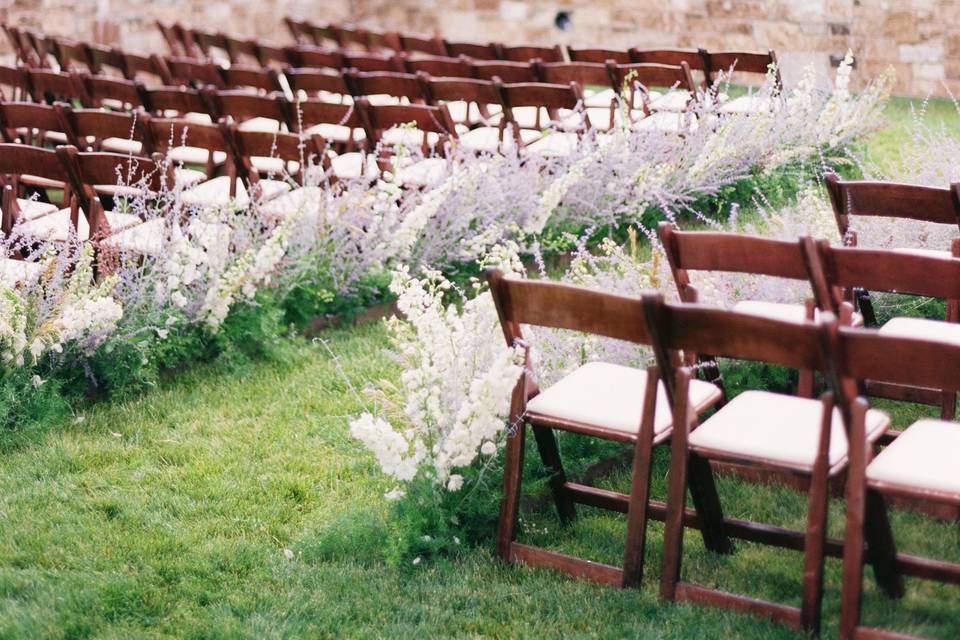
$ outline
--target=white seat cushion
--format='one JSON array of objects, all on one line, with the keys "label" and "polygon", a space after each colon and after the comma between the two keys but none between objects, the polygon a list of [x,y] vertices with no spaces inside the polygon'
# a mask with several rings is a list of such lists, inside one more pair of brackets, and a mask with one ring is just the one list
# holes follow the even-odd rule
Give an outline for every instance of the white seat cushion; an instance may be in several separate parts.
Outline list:
[{"label": "white seat cushion", "polygon": [[[530,400],[527,406],[528,414],[595,426],[632,434],[639,433],[647,375],[645,370],[601,362],[590,362],[580,367]],[[694,379],[690,385],[691,401],[698,413],[719,400],[723,396],[721,390],[714,385]],[[659,435],[672,425],[672,411],[662,383],[658,387],[654,432]]]},{"label": "white seat cushion", "polygon": [[442,158],[427,158],[411,163],[399,169],[397,176],[401,184],[412,187],[433,186],[443,181],[448,173],[448,161]]},{"label": "white seat cushion", "polygon": [[914,423],[902,433],[869,464],[866,473],[868,481],[883,483],[944,494],[960,494],[960,468],[957,464],[957,454],[960,450],[960,424],[938,420],[926,419]]},{"label": "white seat cushion", "polygon": [[575,133],[563,132],[551,132],[525,147],[529,152],[546,157],[565,157],[571,155],[576,149],[579,143],[579,138]]},{"label": "white seat cushion", "polygon": [[[422,146],[424,139],[424,132],[419,130],[406,127],[394,127],[383,132],[381,139],[382,143],[395,146],[400,145],[408,147],[417,147]],[[427,145],[430,147],[435,147],[439,140],[439,135],[435,132],[426,132]]]},{"label": "white seat cushion", "polygon": [[44,265],[40,263],[17,260],[9,258],[0,258],[0,282],[10,287],[14,287],[18,284],[28,284],[38,280],[44,270]]},{"label": "white seat cushion", "polygon": [[250,160],[253,168],[260,174],[271,174],[275,175],[284,174],[291,176],[296,176],[299,172],[299,162],[291,160],[286,161],[286,167],[282,158],[272,157],[251,156]]},{"label": "white seat cushion", "polygon": [[368,177],[372,179],[379,175],[379,170],[376,160],[374,156],[361,152],[350,152],[337,155],[331,157],[331,162],[333,174],[342,179],[356,179],[362,177]]},{"label": "white seat cushion", "polygon": [[113,233],[102,241],[102,246],[111,247],[123,252],[151,256],[158,256],[162,253],[167,234],[164,218],[155,218],[143,223],[133,226],[121,231]]},{"label": "white seat cushion", "polygon": [[249,131],[270,133],[274,133],[280,130],[281,123],[274,119],[262,117],[253,117],[238,124],[238,129],[242,131]]},{"label": "white seat cushion", "polygon": [[32,199],[22,199],[18,198],[17,203],[20,211],[19,218],[25,220],[30,220],[40,216],[55,212],[58,208],[54,204],[42,202]]},{"label": "white seat cushion", "polygon": [[206,173],[202,171],[183,167],[174,167],[174,177],[177,184],[186,187],[195,185],[207,179]]},{"label": "white seat cushion", "polygon": [[327,123],[321,123],[309,128],[305,130],[305,134],[310,135],[318,135],[327,140],[340,143],[346,143],[352,141],[359,142],[365,140],[366,136],[364,130],[360,128],[352,129],[346,126]]},{"label": "white seat cushion", "polygon": [[751,114],[775,110],[775,104],[769,97],[754,95],[743,96],[727,101],[720,107],[719,112],[724,113]]},{"label": "white seat cushion", "polygon": [[[788,468],[808,471],[812,469],[817,451],[822,413],[822,403],[818,400],[760,391],[746,391],[732,400],[691,433],[689,443],[692,449],[747,461],[769,461]],[[829,452],[829,463],[832,467],[846,458],[848,449],[846,436],[839,411],[834,409]],[[866,420],[868,439],[873,440],[881,434],[889,424],[889,418],[880,411],[869,409]]]},{"label": "white seat cushion", "polygon": [[[65,242],[69,239],[72,226],[70,222],[70,208],[64,208],[49,214],[26,221],[16,227],[16,232],[25,237],[60,242]],[[81,241],[89,238],[89,226],[82,210],[78,215],[78,222],[76,232],[77,236]]]},{"label": "white seat cushion", "polygon": [[649,104],[651,109],[655,111],[661,111],[678,112],[686,110],[691,98],[689,91],[683,90],[670,91],[665,94],[660,94],[656,92],[651,92],[649,96]]},{"label": "white seat cushion", "polygon": [[[509,131],[504,131],[502,147],[498,127],[479,127],[462,133],[459,137],[459,144],[465,148],[473,151],[494,153],[500,150],[511,150],[515,144],[513,136]],[[529,144],[542,136],[539,132],[526,129],[520,129],[520,138],[524,144]]]},{"label": "white seat cushion", "polygon": [[[191,165],[206,165],[211,153],[207,149],[187,146],[178,146],[170,149],[168,153],[168,157],[171,161]],[[222,165],[226,159],[226,153],[222,151],[213,151],[213,164],[216,166]]]},{"label": "white seat cushion", "polygon": [[890,320],[879,329],[879,333],[894,337],[935,340],[953,344],[960,345],[960,324],[951,322],[909,317],[898,317]]},{"label": "white seat cushion", "polygon": [[114,137],[102,139],[101,146],[103,151],[135,155],[141,155],[143,148],[143,144],[139,141],[125,138]]},{"label": "white seat cushion", "polygon": [[[319,209],[320,205],[324,200],[323,189],[316,186],[305,186],[293,190],[269,201],[260,208],[260,213],[272,220],[281,220],[303,208],[304,215],[309,215]],[[330,211],[336,211],[335,207]]]},{"label": "white seat cushion", "polygon": [[[226,176],[220,176],[204,182],[194,187],[184,190],[182,196],[182,201],[189,206],[212,207],[225,206],[231,203],[231,199],[229,195],[230,185],[230,178]],[[262,199],[267,200],[289,190],[290,186],[286,182],[266,179],[259,181]],[[249,197],[242,181],[237,180],[236,195],[232,202],[239,206],[246,206],[249,202]]]},{"label": "white seat cushion", "polygon": [[[532,106],[526,106],[522,107],[515,107],[511,109],[514,120],[519,127],[527,129],[540,129],[547,126],[550,122],[550,118],[547,110]],[[538,112],[540,116],[539,123],[537,118]]]},{"label": "white seat cushion", "polygon": [[697,130],[697,120],[684,113],[662,111],[653,113],[640,119],[633,125],[636,130],[650,130],[659,131],[667,133],[676,133],[691,132]]},{"label": "white seat cushion", "polygon": [[612,123],[611,120],[611,111],[609,107],[588,107],[586,111],[592,128],[602,131],[606,131],[617,125],[621,120],[620,109],[615,109],[612,113]]},{"label": "white seat cushion", "polygon": [[585,91],[584,102],[587,107],[609,107],[612,101],[616,99],[619,95],[611,88],[607,88],[600,91]]}]

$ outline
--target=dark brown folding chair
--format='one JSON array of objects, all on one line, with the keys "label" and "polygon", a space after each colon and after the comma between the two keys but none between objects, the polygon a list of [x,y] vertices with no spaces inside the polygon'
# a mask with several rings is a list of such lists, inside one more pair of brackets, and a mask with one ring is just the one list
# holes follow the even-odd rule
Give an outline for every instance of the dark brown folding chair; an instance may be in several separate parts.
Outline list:
[{"label": "dark brown folding chair", "polygon": [[353,96],[357,97],[364,96],[368,97],[377,96],[377,102],[397,102],[405,100],[411,103],[425,103],[422,87],[419,79],[414,74],[393,72],[355,72],[351,71],[346,74],[345,78]]},{"label": "dark brown folding chair", "polygon": [[[919,254],[888,250],[851,247],[832,247],[824,240],[817,242],[807,238],[804,245],[810,270],[810,277],[820,308],[835,309],[845,303],[857,303],[856,291],[876,291],[941,299],[947,303],[947,321],[910,317],[896,317],[885,323],[878,331],[884,335],[909,338],[925,338],[960,343],[960,315],[957,310],[960,299],[960,259],[949,254]],[[892,385],[881,381],[865,380],[861,390],[864,395],[940,406],[942,419],[954,419],[956,410],[956,395],[939,388],[921,388]],[[868,327],[877,325],[871,306]]]},{"label": "dark brown folding chair", "polygon": [[149,125],[150,115],[143,111],[124,112],[93,108],[72,108],[66,105],[59,104],[55,106],[64,122],[70,144],[82,151],[104,151],[141,156],[149,156],[153,151]]},{"label": "dark brown folding chair", "polygon": [[[663,505],[648,502],[653,447],[669,441],[672,431],[670,405],[671,389],[661,382],[657,367],[640,369],[602,362],[589,362],[546,389],[538,389],[531,375],[531,350],[537,346],[524,336],[522,325],[580,332],[642,345],[651,344],[651,335],[642,300],[553,282],[507,278],[498,269],[487,270],[487,277],[508,347],[523,347],[525,355],[524,367],[513,392],[510,407],[504,468],[504,493],[497,534],[496,553],[505,562],[549,567],[580,578],[621,587],[637,587],[641,584],[647,518],[663,513]],[[616,567],[539,548],[516,541],[527,423],[531,425],[540,457],[551,475],[550,484],[561,522],[568,523],[576,517],[575,503],[627,513],[627,528],[623,566]],[[555,430],[631,445],[633,449],[630,494],[623,494],[567,480],[560,457]],[[722,391],[707,383],[695,381],[692,388],[697,399],[696,414],[707,410],[722,399]]]},{"label": "dark brown folding chair", "polygon": [[765,52],[731,51],[713,51],[701,50],[701,55],[704,61],[704,67],[710,78],[710,82],[715,82],[721,74],[728,77],[732,74],[749,74],[764,77],[770,72],[774,72],[775,87],[778,92],[782,91],[782,79],[776,53],[772,50]]},{"label": "dark brown folding chair", "polygon": [[423,54],[407,55],[403,60],[406,72],[413,73],[423,72],[434,77],[472,78],[473,74],[469,58],[462,56],[456,58]]},{"label": "dark brown folding chair", "polygon": [[284,74],[294,95],[302,94],[309,98],[316,98],[336,103],[352,102],[351,90],[341,72],[330,69],[298,68],[284,68]]},{"label": "dark brown folding chair", "polygon": [[342,53],[342,65],[346,68],[362,72],[403,72],[403,60],[397,55],[392,53],[370,52],[362,52],[349,50]]},{"label": "dark brown folding chair", "polygon": [[[335,34],[340,48],[351,51],[369,51],[367,30],[362,27],[352,24],[343,23],[334,25],[333,24],[327,25],[326,29],[332,30]],[[322,45],[322,42],[317,43]]]},{"label": "dark brown folding chair", "polygon": [[699,88],[706,90],[709,86],[710,78],[705,66],[706,62],[704,58],[702,49],[684,48],[654,49],[631,48],[628,52],[629,62],[636,63],[664,64],[674,66],[681,66],[681,63],[686,63],[691,72],[697,72],[700,78]]},{"label": "dark brown folding chair", "polygon": [[324,46],[341,47],[343,44],[340,39],[339,31],[333,24],[321,25],[305,21],[301,21],[300,26],[305,32],[309,41],[313,44],[319,46]]},{"label": "dark brown folding chair", "polygon": [[296,43],[306,43],[308,40],[313,41],[307,30],[305,21],[289,16],[285,16],[282,20]]},{"label": "dark brown folding chair", "polygon": [[[809,283],[807,260],[802,241],[787,241],[730,233],[702,231],[691,232],[678,230],[670,222],[661,222],[658,227],[660,241],[670,266],[680,299],[687,303],[699,303],[698,291],[691,281],[691,272],[716,272],[752,274]],[[813,321],[818,312],[812,292],[804,304],[795,304],[742,298],[731,307],[734,312],[794,322]],[[802,397],[813,397],[813,371],[801,369],[797,394]],[[720,380],[712,355],[701,354],[701,367],[709,379],[716,381]],[[838,305],[822,307],[835,313],[846,324],[853,322],[851,305]]]},{"label": "dark brown folding chair", "polygon": [[[15,225],[20,224],[18,229],[21,236],[30,239],[64,242],[69,239],[71,230],[81,229],[81,239],[85,238],[86,220],[81,223],[79,202],[71,186],[70,177],[54,150],[14,143],[0,143],[0,180],[3,184],[2,227],[4,233],[9,234]],[[51,189],[37,188],[37,183],[42,181]]]},{"label": "dark brown folding chair", "polygon": [[[490,81],[467,78],[435,78],[421,75],[425,94],[432,105],[445,105],[454,123],[472,128],[459,136],[460,144],[466,148],[484,152],[497,152],[504,143],[504,121],[502,117],[501,95],[497,85]],[[506,140],[508,145],[512,145],[512,140],[509,136]]]},{"label": "dark brown folding chair", "polygon": [[156,54],[146,56],[124,52],[124,75],[129,80],[141,81],[146,87],[167,86],[174,84],[172,76],[166,65],[165,59]]},{"label": "dark brown folding chair", "polygon": [[84,43],[58,37],[51,39],[52,50],[61,71],[71,72],[101,73],[92,60],[88,46]]},{"label": "dark brown folding chair", "polygon": [[65,122],[60,118],[54,105],[31,102],[0,102],[0,133],[5,141],[37,146],[64,144],[69,140]]},{"label": "dark brown folding chair", "polygon": [[445,40],[446,55],[453,56],[459,56],[464,55],[475,60],[497,60],[497,53],[494,45],[490,43],[485,43],[456,42]]},{"label": "dark brown folding chair", "polygon": [[573,82],[580,86],[584,95],[584,102],[590,113],[592,124],[596,127],[606,130],[614,127],[617,114],[617,102],[619,87],[614,85],[606,64],[594,62],[564,62],[546,63],[534,60],[534,65],[541,82],[552,84],[568,84]]},{"label": "dark brown folding chair", "polygon": [[126,69],[126,65],[123,51],[116,47],[111,47],[95,43],[85,43],[89,57],[91,74],[96,75],[101,75],[111,77],[125,77]]},{"label": "dark brown folding chair", "polygon": [[204,58],[214,61],[225,61],[230,59],[229,45],[226,36],[221,33],[195,29],[190,29],[189,32],[193,40],[199,48]]},{"label": "dark brown folding chair", "polygon": [[[674,386],[673,431],[668,489],[660,595],[666,601],[689,601],[757,615],[815,635],[820,630],[829,481],[846,470],[848,446],[842,412],[836,410],[834,396],[838,387],[832,368],[828,345],[833,316],[825,312],[819,321],[807,323],[790,322],[687,304],[665,304],[659,293],[645,296],[658,365]],[[681,580],[684,522],[695,517],[708,551],[723,554],[732,552],[731,536],[804,552],[801,607],[797,608],[731,593]],[[691,368],[679,365],[681,350],[686,358],[699,353],[823,372],[833,393],[826,393],[818,400],[756,390],[743,391],[698,426],[690,411]],[[751,467],[761,474],[790,474],[807,485],[808,503],[805,531],[791,531],[764,524],[724,518],[710,461]],[[887,415],[872,410],[867,416],[868,440],[874,443],[889,425]],[[693,498],[694,514],[685,509],[685,498],[688,487]]]},{"label": "dark brown folding chair", "polygon": [[[186,205],[204,208],[228,205],[233,200],[246,198],[246,192],[239,190],[235,162],[227,162],[231,149],[219,125],[202,123],[178,118],[163,118],[153,117],[150,122],[150,134],[157,152],[166,156],[168,162],[177,172],[177,183],[196,185],[183,190],[180,200]],[[207,179],[199,182],[193,167],[203,167],[202,173]],[[214,177],[219,166],[224,166],[227,174]]]},{"label": "dark brown folding chair", "polygon": [[366,146],[366,133],[354,104],[339,104],[317,99],[298,100],[290,106],[290,130],[296,132],[301,130],[307,135],[318,135],[333,145],[339,153]]},{"label": "dark brown folding chair", "polygon": [[[579,85],[573,82],[566,85],[538,83],[518,83],[502,84],[495,81],[500,91],[505,121],[511,128],[516,144],[538,154],[550,156],[562,156],[571,153],[581,137],[591,126]],[[520,130],[541,131],[549,126],[558,130],[536,139],[525,139]]]},{"label": "dark brown folding chair", "polygon": [[525,62],[534,59],[538,59],[544,62],[564,62],[563,48],[559,45],[551,46],[546,46],[524,45],[512,46],[498,45],[499,59],[508,61]]},{"label": "dark brown folding chair", "polygon": [[[887,513],[887,502],[894,500],[924,508],[943,507],[956,511],[960,506],[960,476],[957,472],[956,453],[960,448],[960,425],[942,420],[921,419],[908,426],[897,439],[874,457],[868,429],[867,401],[861,397],[850,403],[850,460],[847,481],[846,529],[843,553],[843,583],[841,600],[840,639],[845,640],[860,638],[907,638],[911,636],[865,626],[861,618],[863,564],[868,556],[879,585],[888,597],[899,598],[904,595],[903,575],[960,585],[960,564],[934,560],[898,553]],[[900,386],[947,389],[954,396],[960,389],[960,347],[955,340],[937,341],[934,336],[914,338],[884,336],[875,331],[840,328],[833,337],[833,352],[839,374],[851,388],[855,381],[869,378]]]},{"label": "dark brown folding chair", "polygon": [[143,107],[144,103],[143,97],[145,89],[141,82],[112,77],[91,75],[85,75],[80,78],[84,85],[89,101],[89,106],[98,108],[104,107],[120,111],[127,111]]},{"label": "dark brown folding chair", "polygon": [[[402,46],[400,42],[400,35],[392,31],[384,31],[368,28],[363,29],[363,40],[368,51],[376,52],[379,51],[387,51],[398,52],[402,51]],[[417,46],[415,42],[413,46]]]},{"label": "dark brown folding chair", "polygon": [[253,93],[244,89],[218,90],[207,88],[202,92],[208,104],[212,106],[212,119],[216,120],[229,118],[240,125],[240,129],[268,131],[276,131],[288,126],[294,118],[289,109],[289,104],[279,91],[263,94]]},{"label": "dark brown folding chair", "polygon": [[187,86],[198,89],[209,85],[218,88],[225,88],[220,66],[212,62],[192,58],[170,57],[164,61],[174,84]]},{"label": "dark brown folding chair", "polygon": [[[261,63],[258,48],[258,41],[254,39],[241,39],[224,34],[224,42],[232,66],[233,64],[267,66],[266,64]],[[285,62],[285,55],[283,59]]]},{"label": "dark brown folding chair", "polygon": [[[455,127],[444,105],[434,106],[418,104],[405,104],[371,105],[366,98],[359,98],[356,103],[360,120],[364,124],[367,138],[371,147],[383,142],[387,150],[398,145],[419,146],[426,156],[433,149],[442,154],[447,140],[457,136]],[[405,125],[414,125],[410,129]],[[394,131],[397,135],[389,135]]]},{"label": "dark brown folding chair", "polygon": [[277,69],[281,69],[285,66],[293,62],[290,58],[286,47],[276,44],[265,42],[261,40],[251,40],[254,47],[255,60],[262,66]]},{"label": "dark brown folding chair", "polygon": [[600,48],[583,48],[568,46],[567,50],[569,58],[571,62],[587,62],[605,64],[607,60],[612,60],[618,64],[627,64],[633,61],[630,56],[628,50],[616,50]]},{"label": "dark brown folding chair", "polygon": [[246,88],[266,93],[284,91],[280,80],[278,71],[267,67],[233,64],[228,68],[220,70],[223,80],[223,88],[231,89]]},{"label": "dark brown folding chair", "polygon": [[27,77],[23,69],[0,65],[0,100],[26,100],[30,95],[30,90]]},{"label": "dark brown folding chair", "polygon": [[[612,80],[622,94],[625,89],[631,110],[646,118],[659,111],[668,112],[686,112],[697,98],[697,89],[688,66],[683,62],[678,66],[653,63],[634,63],[623,65],[608,62],[607,66]],[[675,126],[681,122],[680,115],[663,121],[668,126]]]},{"label": "dark brown folding chair", "polygon": [[299,45],[284,49],[292,66],[307,69],[326,69],[341,70],[345,65],[343,56],[339,51],[310,45]]},{"label": "dark brown folding chair", "polygon": [[44,69],[28,69],[25,71],[33,99],[37,102],[44,102],[51,104],[57,101],[70,102],[77,101],[83,104],[89,104],[89,98],[86,94],[82,81],[78,75],[74,73],[57,72]]},{"label": "dark brown folding chair", "polygon": [[448,54],[445,44],[442,38],[436,36],[432,37],[420,36],[404,33],[397,34],[400,50],[409,53],[422,53],[437,56],[447,56]]},{"label": "dark brown folding chair", "polygon": [[173,25],[169,25],[157,19],[155,23],[168,47],[170,55],[175,56],[183,56],[188,54],[180,38],[179,34],[176,30]]},{"label": "dark brown folding chair", "polygon": [[538,78],[536,70],[530,61],[516,62],[497,60],[486,61],[474,60],[471,64],[473,75],[477,78],[483,80],[491,80],[498,78],[505,83],[536,82]]}]

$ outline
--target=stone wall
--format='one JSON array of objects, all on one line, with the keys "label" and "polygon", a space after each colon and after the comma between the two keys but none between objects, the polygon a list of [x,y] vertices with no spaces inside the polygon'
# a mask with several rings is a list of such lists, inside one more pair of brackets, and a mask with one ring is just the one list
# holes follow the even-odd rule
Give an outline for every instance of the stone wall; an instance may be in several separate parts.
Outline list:
[{"label": "stone wall", "polygon": [[[890,65],[897,71],[897,93],[918,95],[960,93],[960,0],[563,0],[279,0],[97,0],[0,0],[0,21],[40,27],[52,33],[90,38],[98,20],[110,20],[120,24],[120,45],[137,50],[162,50],[163,44],[152,23],[156,18],[280,41],[289,37],[280,20],[286,14],[305,16],[319,21],[353,19],[382,27],[429,33],[439,32],[451,39],[521,43],[552,43],[601,45],[608,47],[703,46],[710,48],[776,49],[781,57],[787,83],[811,63],[825,77],[832,62],[852,47],[857,61],[854,84],[865,82]],[[569,28],[561,31],[554,25],[558,11],[569,12]],[[0,51],[9,52],[8,43],[2,42]]]}]

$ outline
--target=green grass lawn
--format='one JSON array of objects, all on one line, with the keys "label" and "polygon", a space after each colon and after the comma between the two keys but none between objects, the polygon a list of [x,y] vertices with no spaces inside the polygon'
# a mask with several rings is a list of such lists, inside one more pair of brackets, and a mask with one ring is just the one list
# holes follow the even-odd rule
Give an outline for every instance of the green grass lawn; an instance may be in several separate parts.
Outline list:
[{"label": "green grass lawn", "polygon": [[[488,547],[465,549],[459,556],[396,569],[387,563],[383,554],[391,528],[382,494],[392,486],[378,472],[373,457],[348,435],[347,418],[364,406],[353,390],[368,380],[397,376],[397,367],[382,352],[387,343],[384,328],[377,324],[327,333],[322,341],[294,341],[285,359],[232,371],[213,365],[198,366],[134,400],[102,402],[56,428],[41,431],[28,428],[0,435],[0,638],[150,638],[485,637],[802,638],[801,634],[744,615],[688,605],[661,605],[656,598],[663,527],[651,525],[644,582],[640,590],[621,591],[572,580],[549,571],[503,566]],[[801,555],[741,542],[732,557],[712,557],[693,531],[686,538],[685,576],[707,584],[798,605],[800,595]],[[908,579],[908,597],[892,606],[867,579],[866,614],[868,621],[931,637],[956,638],[960,627],[960,594],[956,589]],[[583,507],[575,524],[562,529],[550,509],[525,513],[522,539],[617,564],[626,523],[622,517]],[[755,487],[725,477],[719,487],[728,514],[803,528],[804,497],[784,487]],[[959,528],[906,513],[895,513],[895,527],[902,549],[960,561]],[[827,563],[824,637],[835,636],[840,584],[839,561]],[[661,451],[654,470],[654,497],[665,495],[666,458]],[[830,535],[842,534],[843,504],[831,504]],[[604,479],[604,485],[623,488],[628,479],[624,470]],[[903,424],[916,410],[896,408],[895,416]],[[904,101],[894,101],[890,113],[903,117]]]}]

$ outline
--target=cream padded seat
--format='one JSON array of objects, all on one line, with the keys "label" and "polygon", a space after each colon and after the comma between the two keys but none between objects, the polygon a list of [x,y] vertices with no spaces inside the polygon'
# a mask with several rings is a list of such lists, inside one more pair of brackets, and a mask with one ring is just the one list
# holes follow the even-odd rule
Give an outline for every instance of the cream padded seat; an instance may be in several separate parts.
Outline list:
[{"label": "cream padded seat", "polygon": [[262,117],[255,117],[246,120],[238,124],[238,129],[242,131],[247,131],[273,133],[280,131],[281,125],[279,121],[270,118]]},{"label": "cream padded seat", "polygon": [[[632,434],[638,433],[640,427],[644,394],[648,377],[646,370],[602,362],[590,362],[580,367],[529,401],[527,405],[527,413],[532,417],[543,417],[590,425]],[[691,402],[698,413],[721,399],[722,391],[711,383],[695,380],[690,385]],[[659,435],[672,425],[672,411],[664,388],[661,382],[658,388],[654,432]]]},{"label": "cream padded seat", "polygon": [[736,114],[752,114],[764,112],[775,111],[777,107],[777,103],[768,96],[754,95],[743,96],[727,101],[720,106],[719,110],[721,113]]},{"label": "cream padded seat", "polygon": [[579,138],[576,133],[564,132],[549,132],[541,138],[530,144],[525,148],[531,153],[546,157],[566,157],[572,154],[576,149],[579,143]]},{"label": "cream padded seat", "polygon": [[[55,212],[29,220],[15,227],[16,232],[25,237],[34,238],[56,242],[65,242],[69,239],[72,226],[70,222],[70,208],[65,208]],[[141,220],[139,216],[110,211],[105,214],[112,233],[140,224]],[[78,222],[76,232],[78,240],[89,240],[90,231],[89,224],[82,209],[78,214]]]},{"label": "cream padded seat", "polygon": [[[504,130],[501,148],[500,131],[498,127],[479,127],[460,134],[458,143],[464,148],[480,152],[488,152],[493,153],[499,150],[511,150],[515,144],[513,136],[508,130]],[[520,139],[525,145],[542,137],[539,132],[527,129],[520,129]]]},{"label": "cream padded seat", "polygon": [[126,252],[156,257],[162,253],[166,238],[166,226],[163,218],[155,218],[148,221],[112,234],[103,240],[101,246],[114,248]]},{"label": "cream padded seat", "polygon": [[[225,206],[232,203],[242,207],[249,203],[249,197],[246,189],[241,181],[237,179],[235,197],[231,199],[229,194],[230,188],[230,176],[218,176],[183,191],[181,199],[183,203],[189,206],[212,207]],[[289,190],[291,185],[283,181],[264,179],[259,181],[261,192],[261,198],[265,201]]]},{"label": "cream padded seat", "polygon": [[[183,164],[205,166],[210,156],[210,151],[206,149],[202,148],[186,146],[178,146],[170,149],[168,153],[168,157],[171,161]],[[213,164],[216,166],[222,165],[226,160],[227,156],[225,152],[221,151],[213,151]]]},{"label": "cream padded seat", "polygon": [[362,128],[356,128],[352,129],[346,126],[330,123],[320,123],[305,130],[305,134],[309,136],[318,135],[324,139],[338,143],[347,143],[351,141],[360,142],[366,139],[366,134]]},{"label": "cream padded seat", "polygon": [[607,88],[599,91],[587,90],[584,93],[584,102],[587,107],[608,107],[612,101],[618,98],[618,94],[611,88]]},{"label": "cream padded seat", "polygon": [[24,199],[18,198],[17,203],[19,210],[19,218],[23,220],[29,220],[57,211],[57,206],[53,204],[42,202],[32,199]]},{"label": "cream padded seat", "polygon": [[433,186],[442,182],[448,173],[448,161],[443,158],[426,158],[411,163],[398,169],[397,176],[401,184],[412,187]]},{"label": "cream padded seat", "polygon": [[331,163],[333,174],[339,178],[344,179],[357,179],[363,177],[376,178],[379,174],[379,168],[377,164],[376,159],[373,155],[362,152],[350,152],[337,155],[331,154]]},{"label": "cream padded seat", "polygon": [[42,263],[24,261],[7,258],[2,258],[0,261],[0,283],[12,288],[19,284],[31,283],[39,279],[45,268]]},{"label": "cream padded seat", "polygon": [[308,215],[313,210],[317,210],[324,197],[323,188],[315,186],[303,186],[266,202],[260,209],[260,213],[270,219],[277,220],[282,220],[292,213],[296,212],[302,208],[308,208],[303,212]]},{"label": "cream padded seat", "polygon": [[[822,417],[822,403],[818,400],[760,391],[752,390],[740,394],[719,410],[691,433],[689,443],[693,450],[722,455],[739,460],[766,461],[791,469],[810,471],[815,461]],[[848,447],[846,434],[839,411],[834,408],[829,449],[829,463],[832,467],[846,459]],[[889,418],[882,412],[870,409],[867,414],[866,423],[868,439],[873,441],[885,431],[889,424]]]},{"label": "cream padded seat", "polygon": [[881,483],[937,493],[960,494],[960,468],[957,464],[957,454],[960,450],[960,424],[941,420],[925,419],[911,425],[877,455],[867,468],[866,475],[869,483]]},{"label": "cream padded seat", "polygon": [[686,110],[691,98],[690,92],[685,90],[673,90],[663,94],[654,91],[650,92],[648,96],[650,108],[656,111],[661,111],[678,112]]},{"label": "cream padded seat", "polygon": [[113,137],[111,138],[106,138],[101,141],[101,147],[103,151],[134,155],[142,155],[143,147],[142,142],[126,138]]},{"label": "cream padded seat", "polygon": [[907,338],[915,338],[935,340],[960,345],[960,324],[956,323],[930,319],[906,317],[898,317],[890,320],[879,329],[880,334],[896,337]]},{"label": "cream padded seat", "polygon": [[[381,136],[381,143],[393,146],[422,147],[424,139],[424,132],[420,130],[406,127],[394,127],[383,132]],[[434,147],[438,144],[440,136],[435,132],[426,132],[426,139],[428,147]]]}]

